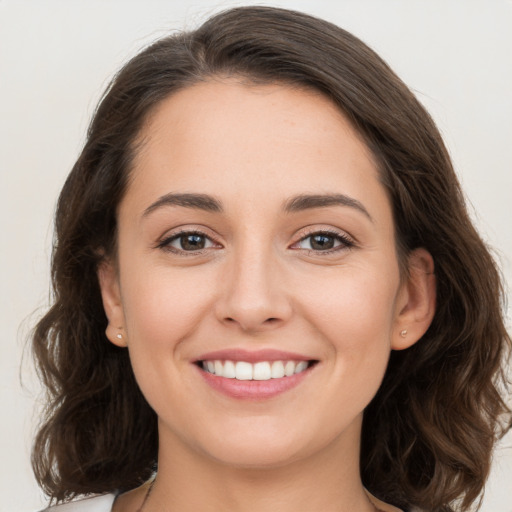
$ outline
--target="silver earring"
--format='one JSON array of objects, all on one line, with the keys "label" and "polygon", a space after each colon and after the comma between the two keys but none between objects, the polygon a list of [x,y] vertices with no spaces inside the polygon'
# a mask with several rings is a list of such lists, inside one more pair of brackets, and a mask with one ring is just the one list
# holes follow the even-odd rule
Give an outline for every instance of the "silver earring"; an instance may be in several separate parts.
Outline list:
[{"label": "silver earring", "polygon": [[120,333],[119,333],[115,336],[119,339],[122,339],[123,337],[124,336]]},{"label": "silver earring", "polygon": [[401,337],[405,338],[407,334],[407,330],[405,329],[401,331],[400,334]]}]

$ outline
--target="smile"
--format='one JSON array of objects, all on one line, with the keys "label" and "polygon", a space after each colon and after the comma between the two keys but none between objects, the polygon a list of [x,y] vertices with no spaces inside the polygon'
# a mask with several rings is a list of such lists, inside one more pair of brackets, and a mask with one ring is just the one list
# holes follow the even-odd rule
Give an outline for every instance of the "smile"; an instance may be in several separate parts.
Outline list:
[{"label": "smile", "polygon": [[253,351],[234,349],[211,352],[204,354],[195,360],[195,365],[205,383],[211,388],[230,398],[257,401],[267,400],[278,396],[296,387],[312,373],[320,361],[316,359],[311,359],[301,354],[296,354],[273,349]]},{"label": "smile", "polygon": [[285,361],[263,361],[252,363],[246,361],[216,360],[206,360],[200,362],[202,369],[207,372],[216,376],[243,381],[264,381],[274,379],[280,379],[304,372],[314,362],[310,361],[295,361],[291,360]]}]

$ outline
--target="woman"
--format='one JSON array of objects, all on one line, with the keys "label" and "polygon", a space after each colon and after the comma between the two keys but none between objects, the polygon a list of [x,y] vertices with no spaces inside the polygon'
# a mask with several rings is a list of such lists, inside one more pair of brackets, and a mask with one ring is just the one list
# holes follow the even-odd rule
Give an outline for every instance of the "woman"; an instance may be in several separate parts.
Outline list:
[{"label": "woman", "polygon": [[134,58],[117,75],[97,109],[84,148],[61,193],[56,218],[56,243],[53,261],[54,304],[35,330],[34,349],[51,401],[35,443],[33,463],[40,486],[58,503],[82,494],[103,494],[57,509],[126,512],[248,510],[394,511],[399,510],[464,511],[479,499],[487,475],[493,446],[510,417],[498,390],[510,344],[501,313],[501,283],[494,262],[470,222],[449,157],[438,132],[425,110],[382,60],[359,40],[336,26],[303,14],[266,7],[245,7],[218,14],[196,30],[162,39]]}]

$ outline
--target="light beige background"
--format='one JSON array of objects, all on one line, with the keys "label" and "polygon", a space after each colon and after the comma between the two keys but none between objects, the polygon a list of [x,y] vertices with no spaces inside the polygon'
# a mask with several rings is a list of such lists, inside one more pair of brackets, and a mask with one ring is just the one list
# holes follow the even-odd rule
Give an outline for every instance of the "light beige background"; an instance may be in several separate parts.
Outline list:
[{"label": "light beige background", "polygon": [[[0,326],[2,354],[0,372],[2,414],[0,422],[0,512],[35,511],[44,503],[31,474],[29,463],[30,442],[37,417],[37,386],[27,353],[22,366],[23,348],[28,330],[47,303],[49,255],[52,237],[51,219],[57,194],[80,149],[89,119],[101,92],[116,69],[145,44],[175,28],[191,28],[219,9],[248,2],[128,0],[0,0],[0,255],[1,261]],[[512,207],[512,1],[506,0],[276,0],[270,4],[301,10],[324,17],[355,33],[380,53],[417,94],[435,118],[447,142],[477,222],[490,246],[494,247],[508,281],[512,283]],[[497,454],[482,511],[487,512],[512,512],[512,437],[508,435]]]}]

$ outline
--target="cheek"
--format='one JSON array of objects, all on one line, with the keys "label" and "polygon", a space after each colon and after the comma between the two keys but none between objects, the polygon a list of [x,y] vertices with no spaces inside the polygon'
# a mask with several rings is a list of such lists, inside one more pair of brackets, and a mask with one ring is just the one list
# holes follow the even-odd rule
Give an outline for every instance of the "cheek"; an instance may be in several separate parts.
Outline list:
[{"label": "cheek", "polygon": [[182,357],[188,345],[187,341],[193,337],[211,302],[211,298],[206,291],[205,281],[212,278],[198,272],[189,272],[173,269],[163,266],[139,265],[135,262],[125,269],[121,283],[121,289],[130,357],[136,379],[145,397],[156,411],[166,411],[172,402],[174,408],[185,407],[187,394],[175,392],[184,386],[182,370],[187,364]]},{"label": "cheek", "polygon": [[155,267],[145,268],[141,264],[136,271],[125,273],[130,277],[123,281],[121,290],[126,320],[127,336],[135,343],[142,342],[153,345],[164,344],[169,348],[191,333],[208,307],[211,300],[208,293],[211,276],[207,276],[200,272],[189,272],[185,269],[174,269]]},{"label": "cheek", "polygon": [[398,272],[389,271],[381,274],[371,268],[343,268],[324,276],[311,276],[303,285],[308,294],[302,294],[302,303],[305,313],[321,330],[332,334],[331,338],[337,338],[335,332],[353,332],[354,336],[344,340],[344,343],[355,344],[373,335],[389,335],[395,314],[395,303],[399,280]]},{"label": "cheek", "polygon": [[337,425],[361,413],[378,391],[388,364],[391,347],[391,333],[394,325],[395,311],[394,305],[399,281],[398,272],[393,273],[393,267],[388,267],[388,273],[371,272],[363,268],[340,269],[336,276],[323,280],[323,286],[310,282],[307,304],[304,304],[304,311],[309,321],[323,340],[328,355],[325,360],[331,371],[330,375],[336,384],[330,388],[328,381],[323,389],[330,390],[330,395],[325,397],[329,411],[331,425]]},{"label": "cheek", "polygon": [[379,265],[373,268],[352,266],[336,269],[327,276],[311,276],[304,281],[304,288],[309,292],[303,295],[302,304],[303,314],[327,342],[330,350],[344,357],[333,359],[351,365],[374,361],[380,365],[385,364],[389,355],[392,331],[395,315],[395,302],[399,280],[398,268],[387,266],[387,272],[378,272]]}]

